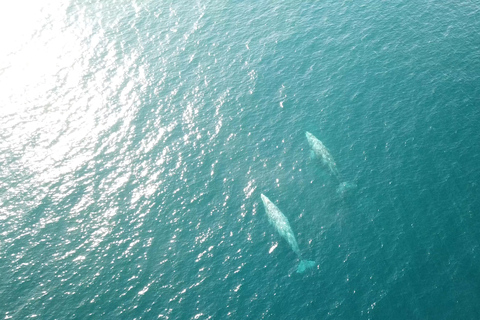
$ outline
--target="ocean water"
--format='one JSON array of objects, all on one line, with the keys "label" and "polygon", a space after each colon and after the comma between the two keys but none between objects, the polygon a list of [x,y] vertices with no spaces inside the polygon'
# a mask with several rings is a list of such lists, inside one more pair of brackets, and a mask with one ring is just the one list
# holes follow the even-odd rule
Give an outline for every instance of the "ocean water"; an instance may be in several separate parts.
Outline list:
[{"label": "ocean water", "polygon": [[[264,1],[129,1],[119,0],[23,1],[0,4],[0,318],[7,319],[476,319],[480,318],[480,4],[475,1]],[[262,193],[268,196],[288,218],[304,258],[316,261],[313,269],[297,275],[298,257],[269,222],[260,198]],[[337,194],[338,183],[318,161],[310,159],[304,131],[312,132],[331,150],[342,180],[358,185],[344,194]]]}]

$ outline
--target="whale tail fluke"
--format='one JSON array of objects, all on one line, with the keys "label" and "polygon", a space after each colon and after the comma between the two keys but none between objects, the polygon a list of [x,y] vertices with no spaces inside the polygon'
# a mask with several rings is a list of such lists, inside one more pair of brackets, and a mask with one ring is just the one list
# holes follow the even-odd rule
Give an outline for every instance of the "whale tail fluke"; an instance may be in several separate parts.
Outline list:
[{"label": "whale tail fluke", "polygon": [[305,260],[301,260],[297,268],[296,272],[298,273],[302,273],[309,269],[313,268],[315,265],[315,261]]},{"label": "whale tail fluke", "polygon": [[356,189],[358,185],[352,182],[341,182],[337,188],[336,190],[337,194],[342,195],[344,195],[350,191]]}]

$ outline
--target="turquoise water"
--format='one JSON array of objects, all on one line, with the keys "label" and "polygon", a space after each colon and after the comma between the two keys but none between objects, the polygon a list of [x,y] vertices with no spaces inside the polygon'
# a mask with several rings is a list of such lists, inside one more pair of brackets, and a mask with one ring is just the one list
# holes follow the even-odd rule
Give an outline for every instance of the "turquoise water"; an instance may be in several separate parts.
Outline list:
[{"label": "turquoise water", "polygon": [[[259,1],[51,1],[0,4],[0,287],[0,317],[8,319],[256,319],[476,319],[480,317],[479,193],[480,170],[480,5],[474,1],[447,2]],[[264,192],[287,216],[303,256],[317,263],[313,269],[297,275],[297,256],[269,223],[259,195]],[[310,159],[305,130],[313,133],[331,150],[342,180],[358,186],[341,195],[336,192],[339,183],[317,162]]]}]

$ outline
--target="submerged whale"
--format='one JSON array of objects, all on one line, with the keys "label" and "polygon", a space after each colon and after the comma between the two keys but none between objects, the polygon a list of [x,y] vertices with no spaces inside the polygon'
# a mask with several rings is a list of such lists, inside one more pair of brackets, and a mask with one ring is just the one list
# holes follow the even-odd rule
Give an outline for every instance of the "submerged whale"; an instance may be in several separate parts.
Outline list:
[{"label": "submerged whale", "polygon": [[314,136],[314,135],[307,131],[305,134],[308,142],[312,150],[312,158],[320,158],[324,166],[328,167],[330,171],[335,177],[339,183],[339,185],[336,190],[338,195],[344,196],[350,191],[356,189],[357,185],[352,182],[341,182],[339,174],[336,165],[336,163],[333,158],[329,151],[319,139]]},{"label": "submerged whale", "polygon": [[311,149],[312,154],[312,158],[317,158],[321,159],[322,163],[329,168],[330,172],[334,174],[338,179],[338,171],[336,167],[336,164],[332,156],[329,151],[319,139],[314,136],[314,135],[307,131],[306,136],[308,142],[312,150]]},{"label": "submerged whale", "polygon": [[315,266],[315,261],[303,260],[295,237],[287,218],[285,216],[278,208],[275,204],[268,199],[265,195],[261,194],[261,198],[268,216],[268,219],[271,224],[274,225],[278,232],[289,244],[294,252],[297,254],[301,261],[297,267],[297,273],[302,273],[306,270],[311,268]]}]

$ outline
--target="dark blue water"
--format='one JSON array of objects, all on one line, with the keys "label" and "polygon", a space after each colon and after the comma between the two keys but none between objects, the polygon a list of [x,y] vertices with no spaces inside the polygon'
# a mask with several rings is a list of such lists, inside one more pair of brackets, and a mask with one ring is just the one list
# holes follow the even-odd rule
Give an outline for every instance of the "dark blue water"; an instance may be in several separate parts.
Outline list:
[{"label": "dark blue water", "polygon": [[[413,3],[404,1],[382,2],[197,1],[193,3],[146,1],[73,1],[62,3],[52,1],[0,4],[0,317],[7,319],[272,319],[474,319],[480,318],[480,198],[480,37],[480,5],[474,1]],[[303,257],[316,262],[314,269],[297,275],[298,257],[269,223],[259,194],[267,194],[289,220]],[[337,193],[338,181],[317,161],[310,159],[305,130],[313,133],[331,150],[342,180],[358,186],[342,194]]]}]

